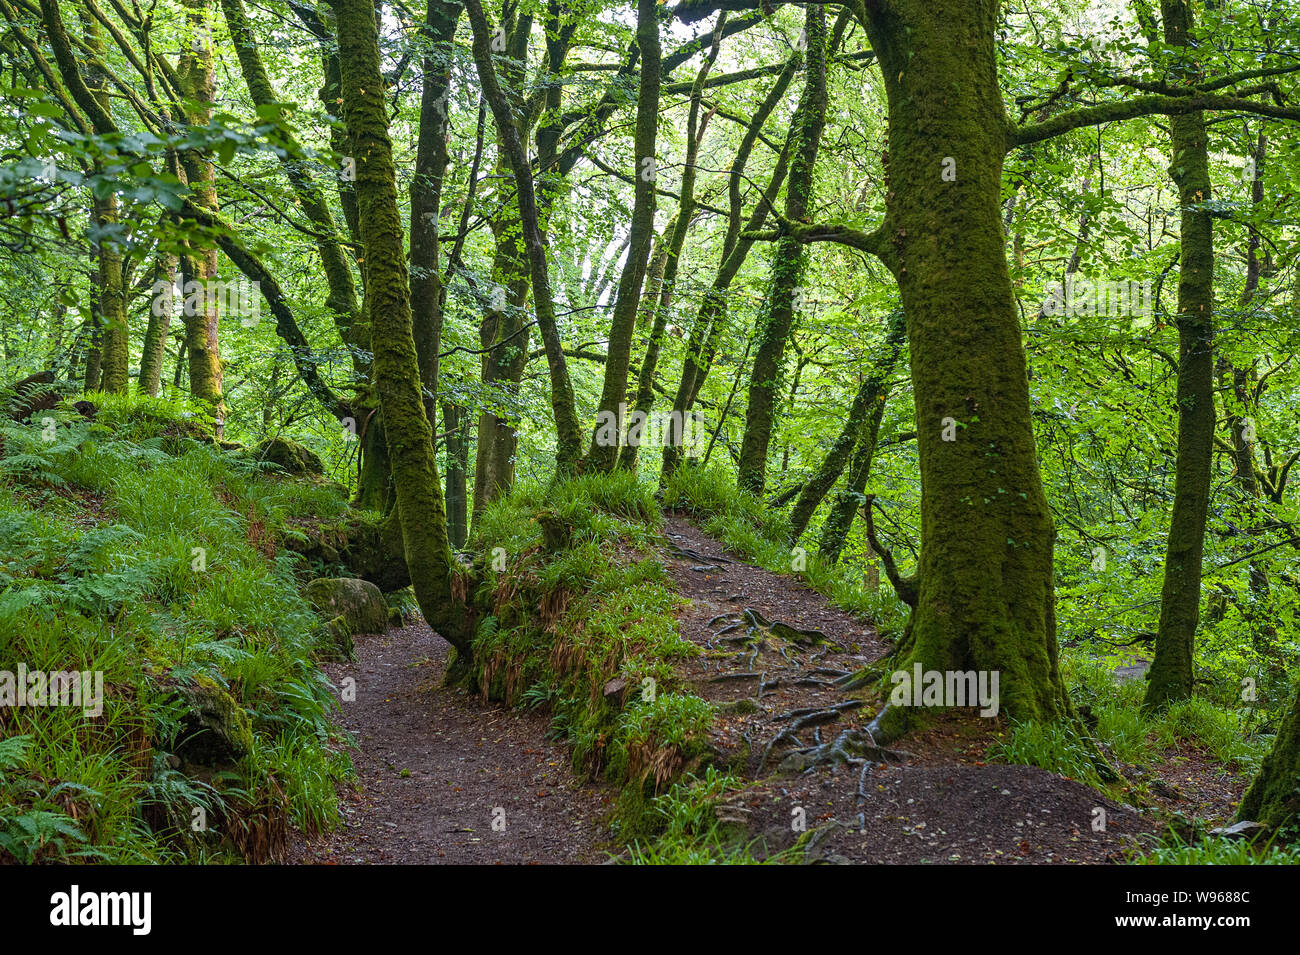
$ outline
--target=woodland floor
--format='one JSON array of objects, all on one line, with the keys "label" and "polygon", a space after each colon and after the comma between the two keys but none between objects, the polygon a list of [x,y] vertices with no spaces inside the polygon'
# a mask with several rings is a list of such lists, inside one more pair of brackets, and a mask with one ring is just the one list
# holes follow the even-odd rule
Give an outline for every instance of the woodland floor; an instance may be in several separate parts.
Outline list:
[{"label": "woodland floor", "polygon": [[[687,603],[679,616],[682,634],[705,650],[680,671],[698,694],[722,708],[714,724],[712,745],[753,781],[721,802],[718,816],[738,828],[759,858],[793,845],[795,809],[802,809],[808,831],[820,828],[802,861],[830,863],[1102,863],[1123,861],[1123,849],[1157,831],[1153,821],[1081,784],[1033,767],[986,762],[993,736],[988,719],[953,714],[886,750],[867,750],[865,762],[826,761],[836,740],[858,741],[881,702],[873,689],[845,691],[833,681],[887,654],[888,646],[873,630],[797,581],[739,561],[681,516],[667,517],[665,566]],[[607,816],[615,794],[574,778],[564,746],[546,739],[549,719],[542,711],[508,710],[442,685],[447,648],[422,624],[357,639],[355,662],[325,665],[331,680],[356,679],[357,700],[342,705],[341,726],[357,739],[356,780],[343,789],[344,824],[337,832],[309,841],[295,835],[290,860],[302,864],[409,863],[595,863],[611,857]],[[1227,819],[1243,785],[1193,749],[1146,768],[1120,767],[1125,776],[1156,779],[1158,792],[1144,803],[1220,822]],[[493,808],[505,808],[505,831],[492,831]],[[1106,809],[1105,832],[1091,828],[1097,806]],[[776,739],[809,713],[808,727]],[[813,637],[767,626],[779,621]],[[760,614],[731,628],[746,609]]]},{"label": "woodland floor", "polygon": [[[308,840],[295,832],[288,860],[300,864],[501,864],[596,863],[608,859],[606,818],[613,793],[584,785],[573,777],[565,746],[545,739],[550,720],[542,711],[511,710],[442,684],[449,647],[423,623],[356,638],[355,661],[323,666],[336,686],[349,676],[356,680],[356,700],[341,704],[340,726],[355,737],[360,750],[352,753],[357,778],[342,789],[343,825],[334,833]],[[504,808],[504,831],[493,831],[493,809]]]},{"label": "woodland floor", "polygon": [[[831,823],[808,854],[809,861],[868,863],[1095,863],[1119,860],[1124,844],[1153,827],[1133,811],[1102,797],[1091,788],[1033,767],[985,763],[989,729],[979,717],[951,717],[858,765],[806,766],[815,753],[799,753],[800,748],[833,743],[844,730],[861,730],[882,702],[870,691],[844,692],[832,680],[886,655],[889,648],[874,632],[796,580],[728,559],[721,546],[681,517],[670,517],[665,528],[670,541],[687,554],[668,561],[668,572],[691,603],[680,618],[683,635],[704,646],[707,654],[692,664],[696,693],[740,711],[715,721],[715,745],[745,755],[754,786],[732,796],[724,810],[759,846],[775,852],[794,843],[793,809],[803,808],[808,830]],[[746,608],[758,610],[765,619],[824,634],[826,641],[807,646],[766,636],[756,645],[740,643],[743,627],[730,644],[715,635],[728,622],[717,618]],[[769,748],[769,744],[802,713],[825,712],[826,719]],[[1106,832],[1092,832],[1093,809],[1100,806],[1107,812]],[[830,707],[851,705],[855,697],[868,702],[830,719]]]}]

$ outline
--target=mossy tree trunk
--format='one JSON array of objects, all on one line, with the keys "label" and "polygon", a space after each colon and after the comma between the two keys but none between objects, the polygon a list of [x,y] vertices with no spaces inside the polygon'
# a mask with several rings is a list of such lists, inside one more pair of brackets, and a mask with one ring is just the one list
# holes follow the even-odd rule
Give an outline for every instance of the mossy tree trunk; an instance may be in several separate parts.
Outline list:
[{"label": "mossy tree trunk", "polygon": [[443,401],[442,405],[446,444],[447,467],[445,500],[449,539],[453,547],[463,548],[468,538],[467,487],[466,475],[468,467],[469,444],[466,417],[462,408],[453,402]]},{"label": "mossy tree trunk", "polygon": [[878,381],[878,397],[870,407],[860,436],[851,456],[844,485],[837,494],[822,525],[819,543],[819,554],[825,562],[832,564],[838,560],[859,507],[865,502],[865,489],[878,445],[880,427],[885,409],[890,387],[889,381],[906,340],[906,325],[903,314],[900,310],[894,314],[885,344],[885,353],[872,376]]},{"label": "mossy tree trunk", "polygon": [[[1223,396],[1225,427],[1231,447],[1234,466],[1233,480],[1250,522],[1249,538],[1257,539],[1260,533],[1256,528],[1268,518],[1262,503],[1263,490],[1256,462],[1256,442],[1254,416],[1256,401],[1257,371],[1254,363],[1237,364],[1221,354],[1218,359],[1219,389]],[[1269,651],[1278,633],[1269,613],[1270,582],[1266,563],[1253,558],[1248,566],[1252,605],[1246,615],[1251,624],[1251,638],[1258,648]],[[1248,234],[1246,277],[1238,306],[1244,311],[1250,307],[1258,291],[1262,267],[1260,257],[1261,235],[1258,229],[1251,227]],[[1267,154],[1267,137],[1261,131],[1257,138],[1253,159],[1253,174],[1251,182],[1251,203],[1256,207],[1264,200],[1263,169]],[[1249,539],[1245,546],[1250,549],[1256,545]]]},{"label": "mossy tree trunk", "polygon": [[1058,666],[1053,583],[1054,524],[1041,481],[1031,420],[1025,350],[1005,255],[1000,200],[1008,128],[997,75],[998,5],[957,0],[897,0],[867,5],[867,32],[880,62],[889,107],[887,237],[907,321],[922,489],[922,532],[918,602],[911,617],[902,667],[920,663],[924,669],[1000,671],[1002,712],[1016,719],[1055,719],[1072,713]]},{"label": "mossy tree trunk", "polygon": [[[767,459],[786,346],[793,327],[807,252],[797,240],[785,235],[774,248],[767,304],[756,332],[757,343],[749,384],[745,423],[738,469],[738,483],[742,488],[761,495],[765,489]],[[805,85],[792,124],[792,158],[785,204],[785,219],[800,222],[807,216],[812,196],[814,169],[825,118],[827,99],[825,68],[826,30],[824,8],[811,4],[806,8],[805,31],[807,45]]]},{"label": "mossy tree trunk", "polygon": [[[141,392],[152,397],[157,396],[160,389],[166,342],[169,334],[172,314],[170,309],[165,307],[154,308],[152,299],[146,329],[138,378],[138,384]],[[175,283],[178,262],[175,254],[161,253],[156,260],[154,289],[163,285],[171,288]]]},{"label": "mossy tree trunk", "polygon": [[[670,244],[677,230],[676,226],[679,218],[675,216],[655,240],[643,284],[637,324],[642,327],[649,326],[645,349],[637,376],[637,384],[632,406],[632,412],[648,413],[653,406],[655,373],[663,336],[667,327],[667,317],[671,304],[671,292],[665,284],[665,271],[670,253]],[[627,470],[636,470],[640,444],[629,441],[619,450],[618,467]]]},{"label": "mossy tree trunk", "polygon": [[[473,514],[476,521],[486,505],[506,493],[513,485],[518,436],[512,408],[516,406],[532,340],[526,308],[530,297],[529,263],[517,200],[499,203],[489,223],[495,243],[490,289],[480,322],[481,382],[491,388],[500,407],[487,408],[480,413],[476,434]],[[532,112],[519,93],[526,81],[524,66],[527,61],[533,16],[513,6],[505,7],[499,29],[505,37],[504,55],[497,66],[513,113],[519,116],[520,142],[526,141]],[[504,181],[513,175],[505,141],[498,127],[496,176]],[[538,227],[547,202],[547,178],[539,177],[537,201]]]},{"label": "mossy tree trunk", "polygon": [[[1213,459],[1215,419],[1213,341],[1213,222],[1206,205],[1211,197],[1206,128],[1201,111],[1170,117],[1171,175],[1177,188],[1181,210],[1178,303],[1179,362],[1176,395],[1179,416],[1174,495],[1168,539],[1155,655],[1148,673],[1143,709],[1152,710],[1192,696],[1194,639],[1199,619],[1202,563]],[[1179,0],[1161,0],[1165,42],[1175,46],[1191,47],[1193,24],[1190,7]]]},{"label": "mossy tree trunk", "polygon": [[1272,828],[1300,822],[1300,694],[1285,716],[1279,729],[1272,749],[1262,762],[1260,771],[1241,801],[1237,816],[1239,820],[1257,821]]},{"label": "mossy tree trunk", "polygon": [[396,177],[388,126],[375,9],[369,0],[333,0],[339,28],[341,76],[345,118],[356,147],[358,221],[367,267],[367,303],[373,343],[373,367],[382,413],[406,562],[419,606],[430,626],[457,649],[457,656],[448,678],[463,677],[468,671],[472,650],[473,618],[456,584],[457,570],[449,543],[431,427],[423,403],[423,390],[413,333],[409,279],[397,196]]},{"label": "mossy tree trunk", "polygon": [[[526,315],[529,292],[526,257],[517,221],[499,218],[490,223],[497,235],[492,275],[494,286],[480,324],[480,344],[484,350],[481,363],[481,381],[495,391],[500,402],[507,406],[515,404],[527,359],[531,336]],[[474,485],[474,515],[476,519],[486,505],[508,491],[513,484],[517,436],[514,419],[507,409],[484,409],[478,420]]]},{"label": "mossy tree trunk", "polygon": [[[714,28],[712,44],[693,82],[688,112],[686,157],[683,169],[678,212],[665,229],[663,246],[652,260],[647,279],[652,322],[645,352],[638,375],[637,387],[632,407],[633,413],[649,414],[653,406],[655,377],[685,240],[696,208],[695,189],[699,148],[707,127],[708,116],[700,117],[704,85],[718,54],[727,18],[725,12],[720,14]],[[638,445],[629,443],[622,448],[619,458],[619,467],[635,471],[638,455]],[[681,440],[677,427],[671,424],[666,443],[673,444]]]},{"label": "mossy tree trunk", "polygon": [[[634,141],[634,206],[630,229],[631,238],[626,261],[621,275],[610,327],[602,392],[597,406],[598,418],[586,462],[588,469],[608,472],[615,467],[619,456],[619,441],[609,441],[610,428],[599,418],[612,415],[618,423],[617,436],[622,441],[624,422],[620,413],[626,397],[634,327],[654,231],[657,174],[656,155],[661,59],[657,0],[637,0],[637,42],[640,58],[640,79]],[[688,214],[679,221],[683,229],[689,222]]]},{"label": "mossy tree trunk", "polygon": [[[370,337],[359,302],[350,261],[323,192],[311,174],[309,165],[301,158],[304,152],[290,129],[285,125],[277,133],[286,148],[280,158],[281,165],[298,199],[299,207],[313,227],[315,242],[328,288],[326,304],[332,315],[340,337],[351,353],[355,373],[360,377],[368,375],[368,361],[363,357],[369,349]],[[253,27],[241,0],[221,0],[222,9],[251,99],[255,106],[266,109],[282,101],[277,95],[266,70]]]},{"label": "mossy tree trunk", "polygon": [[[93,350],[94,362],[87,362],[86,387],[92,383],[104,392],[126,392],[129,375],[129,341],[122,257],[115,240],[107,236],[118,221],[119,210],[116,195],[92,199],[92,214],[100,238],[91,243],[96,253],[97,287],[90,293],[98,306],[98,347]],[[41,0],[40,6],[43,25],[62,79],[76,105],[87,119],[81,122],[98,136],[113,136],[119,131],[112,115],[107,77],[94,69],[83,77],[56,0]],[[86,28],[86,43],[92,49],[104,49],[97,22],[87,13],[83,18]]]},{"label": "mossy tree trunk", "polygon": [[99,389],[102,367],[102,326],[95,291],[91,291],[91,315],[86,321],[87,338],[85,364],[82,381],[84,391],[93,391]]},{"label": "mossy tree trunk", "polygon": [[[224,431],[223,374],[220,354],[219,315],[213,283],[220,279],[216,245],[190,243],[189,253],[182,256],[181,268],[184,279],[185,304],[183,313],[188,351],[190,390],[192,396],[210,408],[214,416],[216,434],[219,438]],[[176,72],[186,98],[185,121],[192,126],[204,127],[211,121],[215,87],[210,10],[208,0],[181,0],[186,14],[185,51],[178,61]],[[215,214],[219,211],[214,168],[208,157],[193,149],[181,153],[181,161],[194,204]],[[197,283],[200,293],[191,293],[191,283]]]},{"label": "mossy tree trunk", "polygon": [[460,4],[429,0],[422,38],[427,45],[422,61],[423,79],[415,171],[410,188],[410,275],[414,338],[425,396],[425,408],[431,426],[436,432],[437,388],[443,317],[443,286],[440,262],[439,228],[443,180],[449,160],[447,142],[452,44],[460,14]]}]

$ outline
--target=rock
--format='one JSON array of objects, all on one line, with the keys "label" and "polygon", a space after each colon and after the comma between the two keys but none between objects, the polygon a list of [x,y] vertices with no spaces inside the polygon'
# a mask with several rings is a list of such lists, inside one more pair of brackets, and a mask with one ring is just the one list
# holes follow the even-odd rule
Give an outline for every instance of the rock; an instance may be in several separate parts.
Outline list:
[{"label": "rock", "polygon": [[1219,836],[1223,838],[1252,840],[1267,831],[1267,827],[1259,822],[1251,821],[1240,821],[1229,826],[1217,828],[1210,830],[1210,835]]},{"label": "rock", "polygon": [[409,586],[411,582],[404,556],[404,547],[395,508],[392,516],[379,521],[360,513],[349,513],[341,521],[329,523],[299,523],[294,526],[295,533],[286,537],[285,546],[308,560],[344,567],[349,575],[371,581],[385,593],[399,591]]},{"label": "rock", "polygon": [[607,682],[603,689],[603,696],[612,703],[617,706],[622,707],[625,698],[628,682],[624,677],[618,677]]},{"label": "rock", "polygon": [[549,554],[556,554],[571,547],[573,528],[555,512],[550,510],[536,512],[534,518],[541,528],[543,535],[543,550]]},{"label": "rock", "polygon": [[802,772],[811,767],[815,759],[814,754],[795,752],[786,756],[779,764],[777,768],[778,774],[787,775],[794,775]]},{"label": "rock", "polygon": [[354,578],[318,578],[307,585],[305,596],[313,606],[328,621],[326,627],[340,652],[350,655],[352,650],[351,637],[358,634],[371,633],[383,633],[387,628],[389,620],[389,608],[379,588],[370,582]]},{"label": "rock", "polygon": [[758,704],[753,698],[744,698],[716,704],[716,711],[722,715],[749,715],[761,711]]},{"label": "rock", "polygon": [[1151,786],[1152,791],[1163,798],[1174,800],[1180,800],[1184,797],[1176,785],[1171,785],[1158,777],[1152,781]]},{"label": "rock", "polygon": [[180,693],[190,709],[181,719],[182,729],[179,738],[178,754],[184,761],[206,766],[219,766],[231,764],[246,756],[253,749],[253,734],[250,720],[244,710],[231,694],[210,678],[201,674],[195,674],[191,683],[180,688]]},{"label": "rock", "polygon": [[319,456],[304,446],[287,438],[277,436],[265,440],[257,446],[254,453],[259,460],[271,462],[290,474],[299,476],[306,475],[324,475],[324,465]]},{"label": "rock", "polygon": [[55,373],[51,370],[46,370],[5,386],[0,386],[0,405],[10,418],[16,421],[22,421],[41,411],[52,410],[60,400],[59,390],[55,385]]},{"label": "rock", "polygon": [[1115,682],[1121,684],[1144,678],[1152,662],[1144,658],[1138,658],[1130,665],[1115,667],[1112,672]]}]

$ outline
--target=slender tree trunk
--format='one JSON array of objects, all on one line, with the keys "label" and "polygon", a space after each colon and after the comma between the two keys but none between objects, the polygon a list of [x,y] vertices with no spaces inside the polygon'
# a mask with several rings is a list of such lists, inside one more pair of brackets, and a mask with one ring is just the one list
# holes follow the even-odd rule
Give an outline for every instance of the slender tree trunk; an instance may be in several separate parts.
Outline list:
[{"label": "slender tree trunk", "polygon": [[[726,312],[726,293],[753,245],[752,240],[741,238],[742,224],[741,185],[745,166],[765,122],[782,98],[803,59],[801,53],[791,58],[750,123],[729,170],[729,217],[718,272],[710,289],[706,290],[687,342],[679,384],[675,397],[663,454],[661,481],[667,481],[681,460],[681,449],[675,421],[684,421],[690,412],[707,376],[721,334]],[[748,223],[750,229],[758,229],[767,218],[786,175],[791,139],[787,137],[767,189],[756,204]]]},{"label": "slender tree trunk", "polygon": [[453,547],[463,548],[468,538],[466,471],[468,467],[468,455],[469,443],[463,410],[453,402],[442,401],[444,427],[446,434],[447,468],[445,496],[449,538]]},{"label": "slender tree trunk", "polygon": [[[169,334],[172,314],[169,304],[171,300],[170,296],[160,298],[156,290],[152,298],[142,353],[138,381],[141,392],[155,398],[160,390],[166,342]],[[172,254],[159,254],[155,271],[154,290],[174,287],[177,271],[177,257]]]},{"label": "slender tree trunk", "polygon": [[[826,561],[833,564],[838,560],[854,518],[864,499],[864,492],[873,461],[892,376],[906,338],[906,323],[900,309],[892,315],[881,355],[859,393],[865,392],[862,411],[844,486],[834,499],[821,528],[819,554]],[[795,509],[797,516],[802,503],[809,519],[820,500],[804,502],[802,495]],[[825,483],[826,477],[820,474],[805,492],[815,494],[815,487]],[[830,462],[835,449],[826,458]],[[797,541],[798,533],[791,536]]]},{"label": "slender tree trunk", "polygon": [[[766,308],[756,332],[757,343],[749,388],[737,483],[743,488],[761,496],[765,487],[767,458],[786,345],[790,336],[798,307],[797,296],[806,261],[806,249],[792,237],[783,236],[775,246]],[[815,165],[827,107],[825,68],[826,33],[824,8],[812,4],[806,8],[807,65],[804,90],[792,124],[793,152],[785,205],[785,219],[795,222],[805,220],[810,206]]]},{"label": "slender tree trunk", "polygon": [[[1206,205],[1211,196],[1206,130],[1202,112],[1169,117],[1172,159],[1169,173],[1177,186],[1181,210],[1180,263],[1178,297],[1179,367],[1176,393],[1179,421],[1174,493],[1154,660],[1148,672],[1144,709],[1151,710],[1192,696],[1194,639],[1199,619],[1203,549],[1213,460],[1215,418],[1213,342],[1213,223]],[[1162,0],[1165,42],[1186,48],[1192,44],[1192,14],[1183,0]]]},{"label": "slender tree trunk", "polygon": [[661,58],[657,0],[637,0],[637,41],[640,57],[640,80],[634,144],[635,173],[634,206],[628,255],[621,277],[611,321],[603,387],[597,410],[597,421],[587,459],[587,468],[599,471],[611,471],[617,463],[624,425],[621,407],[625,402],[635,320],[653,235],[656,200],[656,154]]},{"label": "slender tree trunk", "polygon": [[892,373],[905,333],[905,324],[901,311],[896,311],[889,319],[882,355],[871,366],[857,391],[842,429],[811,478],[804,484],[791,514],[791,539],[794,543],[802,535],[815,511],[840,476],[854,451],[866,437],[871,420],[879,421],[879,413],[883,408],[887,392],[888,378]]},{"label": "slender tree trunk", "polygon": [[485,97],[493,114],[500,138],[514,177],[524,242],[527,250],[534,305],[551,377],[551,400],[557,435],[557,471],[562,474],[575,470],[581,452],[582,438],[576,411],[576,403],[554,311],[549,275],[546,244],[540,229],[539,216],[531,169],[509,99],[498,82],[491,49],[493,32],[478,0],[465,0],[465,8],[474,34],[473,53]]},{"label": "slender tree trunk", "polygon": [[[299,157],[303,151],[287,125],[279,130],[288,147],[279,160],[299,202],[299,206],[314,229],[316,246],[328,287],[327,306],[333,315],[341,338],[351,352],[355,371],[362,376],[368,374],[368,364],[362,356],[369,350],[370,338],[358,300],[350,262],[323,193],[313,178],[307,164]],[[241,0],[220,0],[224,15],[250,96],[255,106],[267,108],[280,101],[267,74],[253,28]]]},{"label": "slender tree trunk", "polygon": [[185,372],[187,349],[187,343],[186,339],[182,337],[178,343],[177,354],[172,383],[174,388],[178,390],[180,389]]},{"label": "slender tree trunk", "polygon": [[422,64],[424,74],[415,170],[410,189],[411,226],[410,237],[411,301],[414,337],[425,396],[425,408],[431,427],[436,431],[437,388],[443,317],[443,287],[440,262],[439,235],[442,188],[448,161],[447,142],[452,44],[460,14],[460,4],[429,0],[423,37],[428,45]]},{"label": "slender tree trunk", "polygon": [[[1239,367],[1224,355],[1219,358],[1220,384],[1225,412],[1225,425],[1231,446],[1234,465],[1233,478],[1252,528],[1256,528],[1267,517],[1261,501],[1263,494],[1255,459],[1256,441],[1254,415],[1254,394],[1257,377],[1254,363]],[[1254,559],[1248,564],[1252,606],[1248,614],[1253,641],[1259,649],[1269,650],[1277,634],[1269,609],[1270,584],[1267,567],[1262,560]],[[1261,236],[1257,229],[1250,228],[1247,246],[1247,269],[1239,307],[1243,312],[1251,307],[1258,289],[1261,272],[1260,252]],[[1257,135],[1251,183],[1251,203],[1256,206],[1264,200],[1262,173],[1267,153],[1267,138],[1262,132]],[[1257,539],[1261,532],[1252,529],[1249,536]],[[1252,550],[1255,544],[1248,540],[1245,547]]]},{"label": "slender tree trunk", "polygon": [[[99,287],[95,291],[100,313],[99,390],[114,394],[125,392],[130,376],[131,353],[129,327],[126,314],[126,290],[122,275],[122,253],[114,238],[99,238],[90,243],[99,262]],[[116,133],[116,126],[112,121],[113,103],[108,94],[108,79],[98,67],[92,65],[86,74],[86,86],[106,120],[95,123],[95,133],[101,135]],[[107,236],[117,223],[119,210],[116,193],[105,196],[95,196],[90,205],[99,236]],[[83,9],[82,22],[86,30],[86,44],[102,57],[104,52],[104,40],[99,31],[99,22]]]},{"label": "slender tree trunk", "polygon": [[[654,376],[671,300],[671,293],[665,285],[665,272],[670,252],[670,246],[679,220],[676,216],[656,239],[644,280],[637,325],[651,325],[637,379],[637,386],[632,409],[633,413],[648,414],[653,405],[653,390]],[[630,436],[619,452],[618,467],[628,470],[636,470],[640,442],[631,441]]]},{"label": "slender tree trunk", "polygon": [[[482,358],[481,377],[484,384],[499,392],[499,400],[508,406],[516,403],[520,383],[527,361],[530,339],[526,313],[529,291],[526,257],[516,223],[497,221],[493,226],[499,229],[493,275],[497,290],[493,294],[493,301],[485,311],[480,328],[481,347],[487,349]],[[477,434],[474,504],[475,521],[486,505],[508,491],[514,481],[514,462],[518,441],[514,418],[508,411],[485,410],[480,415]]]},{"label": "slender tree trunk", "polygon": [[86,320],[87,332],[87,342],[83,383],[83,390],[88,392],[99,390],[102,366],[102,325],[96,300],[97,296],[92,289],[91,295],[92,303],[90,318]]},{"label": "slender tree trunk", "polygon": [[[224,430],[223,374],[220,353],[219,325],[220,317],[215,294],[210,294],[219,278],[217,250],[215,246],[195,247],[192,242],[189,254],[182,257],[185,301],[183,311],[189,358],[190,395],[212,408],[216,434],[219,438]],[[186,12],[187,30],[185,34],[187,49],[178,62],[177,73],[188,101],[185,119],[190,126],[204,127],[211,121],[215,87],[209,0],[181,0]],[[215,171],[209,159],[194,150],[186,150],[181,157],[195,206],[217,213],[219,208],[215,183]]]},{"label": "slender tree trunk", "polygon": [[430,626],[456,648],[457,656],[449,670],[450,680],[466,676],[472,653],[473,620],[462,590],[456,588],[456,567],[449,543],[432,432],[424,407],[421,377],[413,334],[409,281],[397,196],[396,175],[387,123],[385,83],[381,71],[375,7],[367,0],[334,0],[333,7],[338,21],[343,104],[348,128],[356,144],[358,222],[367,264],[367,301],[373,341],[373,366],[384,422],[406,562],[418,603]]}]

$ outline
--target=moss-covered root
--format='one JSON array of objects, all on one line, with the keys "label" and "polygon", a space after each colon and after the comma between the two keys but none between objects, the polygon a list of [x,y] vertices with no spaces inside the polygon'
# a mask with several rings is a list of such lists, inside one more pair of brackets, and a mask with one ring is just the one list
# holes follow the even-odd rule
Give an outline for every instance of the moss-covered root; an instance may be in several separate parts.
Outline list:
[{"label": "moss-covered root", "polygon": [[1246,793],[1239,807],[1238,820],[1257,821],[1273,829],[1300,821],[1300,694],[1284,718],[1271,752],[1263,761],[1260,772]]}]

